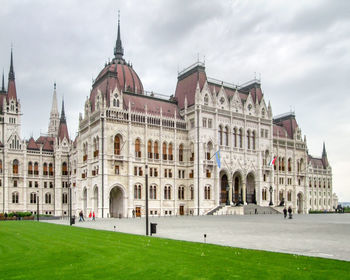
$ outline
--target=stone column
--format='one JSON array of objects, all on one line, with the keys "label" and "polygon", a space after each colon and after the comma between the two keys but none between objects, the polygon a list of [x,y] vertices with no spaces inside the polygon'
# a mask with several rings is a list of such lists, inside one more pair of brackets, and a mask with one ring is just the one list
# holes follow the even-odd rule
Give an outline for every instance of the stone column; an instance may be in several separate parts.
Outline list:
[{"label": "stone column", "polygon": [[242,194],[243,198],[242,196],[243,203],[244,205],[248,204],[246,202],[246,180],[243,180],[242,189]]}]

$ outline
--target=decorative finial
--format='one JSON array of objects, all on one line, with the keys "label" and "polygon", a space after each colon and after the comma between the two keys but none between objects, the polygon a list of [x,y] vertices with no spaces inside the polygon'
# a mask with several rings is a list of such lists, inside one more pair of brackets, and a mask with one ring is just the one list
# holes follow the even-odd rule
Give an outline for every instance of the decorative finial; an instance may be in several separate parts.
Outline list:
[{"label": "decorative finial", "polygon": [[56,92],[56,82],[54,82],[54,89]]},{"label": "decorative finial", "polygon": [[11,52],[10,67],[9,76],[9,80],[14,80],[15,78],[15,76],[13,66],[13,48],[11,43]]},{"label": "decorative finial", "polygon": [[119,59],[123,59],[124,50],[123,50],[121,38],[120,31],[120,12],[118,9],[118,30],[116,44],[114,51],[115,58]]}]

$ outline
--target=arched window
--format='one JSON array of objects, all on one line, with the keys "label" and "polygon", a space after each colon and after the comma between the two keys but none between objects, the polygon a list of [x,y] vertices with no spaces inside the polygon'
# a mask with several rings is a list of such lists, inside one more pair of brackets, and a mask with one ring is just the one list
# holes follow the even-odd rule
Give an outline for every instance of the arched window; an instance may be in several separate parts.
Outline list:
[{"label": "arched window", "polygon": [[251,148],[250,143],[250,130],[248,130],[247,133],[247,149],[250,149]]},{"label": "arched window", "polygon": [[182,186],[181,185],[178,189],[178,199],[180,200],[184,200],[184,195],[185,197],[184,192],[184,187]]},{"label": "arched window", "polygon": [[194,188],[192,185],[190,188],[190,199],[193,200],[194,200]]},{"label": "arched window", "polygon": [[262,191],[262,200],[267,200],[267,190],[265,187]]},{"label": "arched window", "polygon": [[282,158],[278,157],[278,167],[280,172],[281,170],[282,164],[281,163],[281,159]]},{"label": "arched window", "polygon": [[204,195],[204,199],[209,200],[211,196],[210,191],[210,186],[205,186]]},{"label": "arched window", "polygon": [[182,162],[183,162],[183,144],[180,144],[179,149],[179,161]]},{"label": "arched window", "polygon": [[51,162],[49,165],[49,176],[53,176],[53,165]]},{"label": "arched window", "polygon": [[18,174],[19,167],[19,163],[17,159],[16,159],[14,160],[13,161],[13,174]]},{"label": "arched window", "polygon": [[3,167],[2,164],[2,160],[0,160],[0,175],[2,172]]},{"label": "arched window", "polygon": [[287,200],[290,201],[292,200],[292,193],[290,189],[287,194]]},{"label": "arched window", "polygon": [[149,140],[147,146],[147,150],[148,158],[151,159],[152,159],[152,142],[153,141]]},{"label": "arched window", "polygon": [[256,148],[256,133],[254,130],[252,133],[252,149],[255,150]]},{"label": "arched window", "polygon": [[141,199],[141,186],[140,184],[136,184],[135,186],[134,184],[134,199]]},{"label": "arched window", "polygon": [[167,146],[166,142],[163,142],[162,149],[163,156],[163,160],[167,160]]},{"label": "arched window", "polygon": [[159,159],[158,143],[156,140],[154,143],[154,157],[155,159]]},{"label": "arched window", "polygon": [[192,142],[190,145],[190,161],[193,162],[194,160],[194,145]]},{"label": "arched window", "polygon": [[206,159],[209,160],[211,159],[211,156],[213,147],[212,142],[208,142],[207,147],[206,155]]},{"label": "arched window", "polygon": [[50,193],[46,193],[45,196],[45,203],[47,204],[51,204],[51,194]]},{"label": "arched window", "polygon": [[300,160],[300,172],[304,172],[305,171],[304,168],[304,162],[302,158]]},{"label": "arched window", "polygon": [[83,143],[83,162],[87,161],[88,153],[88,146],[87,142],[85,143]]},{"label": "arched window", "polygon": [[233,131],[233,143],[234,147],[237,147],[237,128],[235,127]]},{"label": "arched window", "polygon": [[62,165],[62,175],[68,175],[67,163],[65,162],[63,162]]},{"label": "arched window", "polygon": [[13,192],[12,195],[12,203],[17,203],[15,204],[19,203],[19,196],[18,192]]},{"label": "arched window", "polygon": [[30,203],[32,204],[36,204],[37,197],[36,193],[31,193],[30,196]]},{"label": "arched window", "polygon": [[62,202],[63,204],[67,204],[68,200],[68,194],[66,193],[62,193]]},{"label": "arched window", "polygon": [[243,148],[243,131],[241,127],[239,130],[239,136],[238,134],[239,142],[239,148]]},{"label": "arched window", "polygon": [[171,198],[171,187],[169,186],[165,186],[164,189],[164,199],[170,200]]},{"label": "arched window", "polygon": [[206,94],[204,98],[204,105],[208,105],[209,99],[208,95]]},{"label": "arched window", "polygon": [[121,144],[120,138],[117,134],[114,138],[114,154],[116,155],[120,155],[120,151],[121,153],[120,148],[121,148],[120,144]]},{"label": "arched window", "polygon": [[283,156],[282,161],[282,171],[285,171],[285,159]]},{"label": "arched window", "polygon": [[152,199],[156,199],[156,198],[157,194],[156,196],[157,191],[156,189],[156,185],[151,185],[150,187],[149,198]]},{"label": "arched window", "polygon": [[33,165],[31,161],[29,162],[28,163],[28,175],[32,175],[33,173]]},{"label": "arched window", "polygon": [[34,165],[34,175],[39,175],[39,170],[38,165],[39,167],[38,162],[35,162]]},{"label": "arched window", "polygon": [[288,172],[291,172],[292,171],[292,167],[291,158],[289,158],[288,161]]},{"label": "arched window", "polygon": [[48,166],[46,162],[43,164],[43,175],[47,176],[48,174]]},{"label": "arched window", "polygon": [[224,143],[225,141],[224,145],[227,146],[229,145],[229,138],[228,140],[229,133],[229,129],[230,128],[226,127],[224,133]]},{"label": "arched window", "polygon": [[168,158],[169,160],[173,160],[173,148],[172,143],[169,143],[168,148]]},{"label": "arched window", "polygon": [[140,158],[141,158],[141,152],[140,141],[141,140],[137,139],[135,141],[135,157]]},{"label": "arched window", "polygon": [[95,139],[94,137],[94,158],[98,157],[99,153],[99,138],[98,135]]},{"label": "arched window", "polygon": [[218,136],[219,140],[218,138],[219,145],[223,145],[223,129],[221,125],[219,127]]}]

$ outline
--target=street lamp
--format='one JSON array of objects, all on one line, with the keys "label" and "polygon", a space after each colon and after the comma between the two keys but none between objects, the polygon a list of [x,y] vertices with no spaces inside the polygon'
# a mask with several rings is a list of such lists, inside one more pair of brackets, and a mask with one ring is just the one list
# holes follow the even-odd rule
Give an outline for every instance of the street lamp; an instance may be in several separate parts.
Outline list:
[{"label": "street lamp", "polygon": [[271,185],[269,189],[270,193],[270,201],[269,206],[272,206],[273,205],[272,198],[273,188]]},{"label": "street lamp", "polygon": [[37,191],[37,221],[39,221],[39,191]]},{"label": "street lamp", "polygon": [[146,192],[145,191],[146,198],[146,202],[145,200],[146,206],[146,233],[147,237],[149,235],[148,218],[148,166],[146,163],[145,168],[145,182]]}]

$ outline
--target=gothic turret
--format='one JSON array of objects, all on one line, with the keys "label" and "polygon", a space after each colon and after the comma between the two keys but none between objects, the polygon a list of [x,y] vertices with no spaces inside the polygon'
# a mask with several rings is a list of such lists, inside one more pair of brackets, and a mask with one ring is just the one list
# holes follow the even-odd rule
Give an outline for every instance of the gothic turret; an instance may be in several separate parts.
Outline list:
[{"label": "gothic turret", "polygon": [[116,44],[114,51],[115,58],[117,59],[121,59],[123,60],[124,51],[122,45],[121,37],[120,32],[120,15],[118,10],[118,30]]},{"label": "gothic turret", "polygon": [[69,137],[67,125],[65,115],[64,105],[64,101],[62,101],[62,107],[60,121],[58,131],[58,137],[61,142],[65,137],[69,142]]},{"label": "gothic turret", "polygon": [[58,134],[58,130],[60,121],[58,109],[57,104],[56,87],[56,83],[54,83],[54,89],[52,102],[52,106],[50,114],[50,120],[48,130],[48,134],[51,136],[56,137]]},{"label": "gothic turret", "polygon": [[3,70],[2,77],[2,84],[1,88],[0,93],[6,93],[4,82],[4,72]]},{"label": "gothic turret", "polygon": [[322,156],[322,160],[324,167],[328,167],[329,164],[328,161],[326,150],[325,146],[325,142],[323,142],[323,149]]},{"label": "gothic turret", "polygon": [[13,99],[14,99],[17,101],[16,87],[15,82],[15,76],[13,64],[13,53],[11,48],[11,58],[9,74],[8,79],[8,100]]}]

